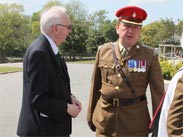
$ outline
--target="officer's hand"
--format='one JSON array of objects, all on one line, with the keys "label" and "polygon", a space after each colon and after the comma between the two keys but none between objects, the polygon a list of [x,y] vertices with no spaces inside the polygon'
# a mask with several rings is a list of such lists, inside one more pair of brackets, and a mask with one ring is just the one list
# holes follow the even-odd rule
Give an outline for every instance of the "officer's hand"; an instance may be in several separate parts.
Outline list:
[{"label": "officer's hand", "polygon": [[94,126],[92,122],[88,122],[88,124],[90,128],[92,131],[96,131],[96,127]]}]

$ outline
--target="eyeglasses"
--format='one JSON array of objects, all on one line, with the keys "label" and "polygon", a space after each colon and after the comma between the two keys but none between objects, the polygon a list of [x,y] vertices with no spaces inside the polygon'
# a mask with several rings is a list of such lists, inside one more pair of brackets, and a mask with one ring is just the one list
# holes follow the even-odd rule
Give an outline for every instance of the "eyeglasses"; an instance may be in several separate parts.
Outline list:
[{"label": "eyeglasses", "polygon": [[72,28],[72,25],[71,24],[67,26],[62,24],[55,24],[57,25],[65,27],[69,30],[73,29]]}]

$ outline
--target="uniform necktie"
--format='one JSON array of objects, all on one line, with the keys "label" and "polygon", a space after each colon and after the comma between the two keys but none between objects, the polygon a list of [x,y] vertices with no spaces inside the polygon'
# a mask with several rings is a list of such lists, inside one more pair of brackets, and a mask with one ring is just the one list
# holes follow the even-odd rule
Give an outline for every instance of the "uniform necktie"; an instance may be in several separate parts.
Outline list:
[{"label": "uniform necktie", "polygon": [[121,56],[124,57],[127,55],[128,51],[128,49],[124,48],[121,50]]}]

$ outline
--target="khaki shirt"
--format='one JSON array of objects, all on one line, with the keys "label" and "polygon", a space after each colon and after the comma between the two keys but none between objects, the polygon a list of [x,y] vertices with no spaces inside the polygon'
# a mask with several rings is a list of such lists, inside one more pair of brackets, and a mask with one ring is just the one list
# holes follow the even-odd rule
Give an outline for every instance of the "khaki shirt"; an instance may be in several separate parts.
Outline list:
[{"label": "khaki shirt", "polygon": [[[95,126],[98,131],[107,136],[147,136],[149,131],[148,127],[150,122],[150,117],[147,105],[147,101],[142,101],[139,103],[127,106],[123,106],[117,107],[110,104],[101,98],[100,95],[101,93],[109,97],[114,98],[134,98],[131,92],[126,84],[123,80],[116,68],[113,57],[111,47],[111,43],[106,43],[100,47],[96,55],[96,61],[93,72],[92,79],[89,101],[87,117],[87,121],[94,126]],[[164,93],[164,86],[162,74],[159,62],[157,57],[152,49],[143,46],[138,44],[133,46],[128,53],[126,57],[122,58],[120,54],[118,42],[115,42],[115,52],[121,66],[126,76],[135,90],[137,95],[140,96],[146,93],[147,87],[150,83],[150,88],[152,99],[152,105],[153,111],[154,113]],[[141,61],[145,64],[145,72],[139,72],[135,69],[133,70],[129,69],[129,60]]]}]

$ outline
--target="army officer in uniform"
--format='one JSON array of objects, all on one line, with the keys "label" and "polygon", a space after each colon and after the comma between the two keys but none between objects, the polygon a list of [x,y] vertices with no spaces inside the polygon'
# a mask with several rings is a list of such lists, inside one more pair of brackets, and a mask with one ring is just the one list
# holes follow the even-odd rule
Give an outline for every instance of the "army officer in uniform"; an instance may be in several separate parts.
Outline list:
[{"label": "army officer in uniform", "polygon": [[152,99],[152,104],[153,112],[155,111],[164,93],[164,86],[161,68],[158,59],[153,50],[138,43],[138,40],[141,32],[142,22],[146,19],[147,15],[146,11],[144,9],[134,6],[128,6],[120,9],[115,13],[118,18],[118,22],[116,26],[116,31],[119,36],[119,40],[114,43],[107,43],[99,47],[96,56],[96,61],[93,72],[92,79],[91,88],[88,107],[87,118],[88,124],[92,131],[96,131],[96,137],[104,137],[143,136],[147,136],[150,131],[148,128],[150,121],[150,117],[147,104],[146,93],[147,87],[149,83]]}]

